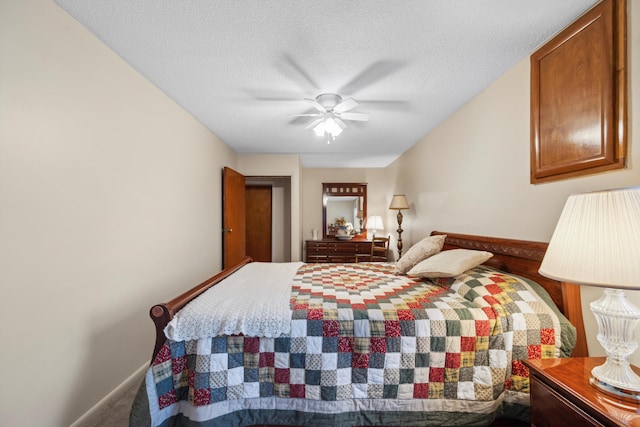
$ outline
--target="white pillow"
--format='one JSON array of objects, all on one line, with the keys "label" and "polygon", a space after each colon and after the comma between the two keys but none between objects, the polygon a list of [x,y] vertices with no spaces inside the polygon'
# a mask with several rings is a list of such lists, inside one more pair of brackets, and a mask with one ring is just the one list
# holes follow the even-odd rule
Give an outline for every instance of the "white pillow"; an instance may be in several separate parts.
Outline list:
[{"label": "white pillow", "polygon": [[399,274],[404,274],[419,262],[441,251],[446,237],[446,235],[436,235],[425,238],[414,245],[397,261],[395,272]]},{"label": "white pillow", "polygon": [[464,249],[454,249],[440,252],[416,264],[408,273],[409,275],[432,278],[439,277],[452,277],[458,275],[483,263],[494,255],[490,252]]}]

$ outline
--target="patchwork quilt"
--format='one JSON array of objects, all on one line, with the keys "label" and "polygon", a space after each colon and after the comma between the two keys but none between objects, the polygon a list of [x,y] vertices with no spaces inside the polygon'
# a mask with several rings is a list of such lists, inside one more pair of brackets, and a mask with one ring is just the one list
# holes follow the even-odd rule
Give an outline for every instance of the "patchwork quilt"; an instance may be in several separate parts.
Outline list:
[{"label": "patchwork quilt", "polygon": [[187,420],[198,425],[302,424],[307,425],[343,424],[348,425],[419,425],[464,424],[490,422],[507,404],[528,406],[528,371],[521,363],[521,359],[558,357],[572,347],[570,324],[538,294],[544,290],[526,280],[482,265],[454,278],[431,280],[393,274],[393,264],[372,263],[368,264],[305,264],[298,271],[292,282],[290,305],[292,312],[290,334],[275,337],[215,336],[189,341],[167,341],[147,373],[146,384],[153,425],[184,425]]}]

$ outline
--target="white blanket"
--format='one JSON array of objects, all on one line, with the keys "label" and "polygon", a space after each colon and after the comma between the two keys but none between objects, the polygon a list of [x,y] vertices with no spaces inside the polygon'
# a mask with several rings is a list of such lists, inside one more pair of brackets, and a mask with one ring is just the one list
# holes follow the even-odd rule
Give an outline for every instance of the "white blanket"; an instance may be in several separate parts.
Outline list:
[{"label": "white blanket", "polygon": [[174,341],[198,340],[223,335],[243,334],[247,336],[262,337],[275,337],[290,333],[291,315],[290,302],[292,281],[297,271],[303,263],[299,262],[283,263],[266,263],[254,262],[248,264],[189,303],[175,315],[164,330],[167,337]]}]

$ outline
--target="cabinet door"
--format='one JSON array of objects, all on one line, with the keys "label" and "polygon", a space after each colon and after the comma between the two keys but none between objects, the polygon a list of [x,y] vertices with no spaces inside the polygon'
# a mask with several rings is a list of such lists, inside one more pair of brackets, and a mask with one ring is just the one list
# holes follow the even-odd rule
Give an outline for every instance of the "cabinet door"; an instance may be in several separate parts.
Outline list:
[{"label": "cabinet door", "polygon": [[537,183],[624,168],[627,142],[627,94],[626,71],[626,0],[604,0],[552,39],[531,56],[531,183]]}]

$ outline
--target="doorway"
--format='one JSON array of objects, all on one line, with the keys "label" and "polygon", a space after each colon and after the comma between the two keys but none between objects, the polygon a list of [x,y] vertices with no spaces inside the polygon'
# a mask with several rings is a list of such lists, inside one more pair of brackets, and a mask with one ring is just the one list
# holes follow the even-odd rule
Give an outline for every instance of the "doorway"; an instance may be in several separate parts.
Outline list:
[{"label": "doorway", "polygon": [[273,177],[245,176],[246,202],[246,254],[253,257],[255,261],[272,262],[291,262],[291,177]]}]

